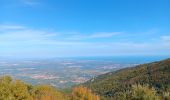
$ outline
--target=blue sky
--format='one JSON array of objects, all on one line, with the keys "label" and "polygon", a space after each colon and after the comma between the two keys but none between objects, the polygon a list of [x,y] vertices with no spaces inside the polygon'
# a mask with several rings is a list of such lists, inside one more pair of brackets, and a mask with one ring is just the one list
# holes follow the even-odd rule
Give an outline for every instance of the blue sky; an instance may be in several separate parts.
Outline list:
[{"label": "blue sky", "polygon": [[59,57],[82,56],[111,56],[134,55],[170,55],[170,0],[0,0],[0,56],[3,57]]}]

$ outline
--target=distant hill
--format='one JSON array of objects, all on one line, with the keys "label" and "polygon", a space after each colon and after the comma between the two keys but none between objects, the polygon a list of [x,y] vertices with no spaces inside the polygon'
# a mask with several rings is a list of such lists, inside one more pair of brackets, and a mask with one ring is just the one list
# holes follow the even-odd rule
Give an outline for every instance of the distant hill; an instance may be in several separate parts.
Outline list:
[{"label": "distant hill", "polygon": [[166,59],[166,60],[156,62],[145,64],[139,65],[135,67],[127,68],[119,70],[114,72],[110,72],[99,76],[90,80],[83,84],[81,84],[89,88],[94,92],[101,96],[105,97],[110,98],[114,97],[122,93],[124,93],[132,90],[132,85],[137,84],[146,85],[147,83],[150,87],[154,87],[157,91],[158,94],[164,93],[166,91],[170,92],[170,59]]}]

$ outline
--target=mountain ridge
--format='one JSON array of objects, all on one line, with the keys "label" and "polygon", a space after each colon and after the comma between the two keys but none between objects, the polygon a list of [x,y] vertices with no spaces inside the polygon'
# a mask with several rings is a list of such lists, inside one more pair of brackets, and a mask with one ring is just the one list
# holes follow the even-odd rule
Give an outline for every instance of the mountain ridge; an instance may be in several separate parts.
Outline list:
[{"label": "mountain ridge", "polygon": [[87,87],[99,95],[106,97],[112,97],[122,92],[131,90],[132,85],[135,84],[143,84],[141,85],[147,84],[153,87],[161,93],[163,91],[168,91],[168,90],[170,86],[170,58],[163,60],[145,64],[138,65],[134,67],[127,68],[118,70],[118,71],[111,72],[101,75],[98,76],[82,84],[82,85]]}]

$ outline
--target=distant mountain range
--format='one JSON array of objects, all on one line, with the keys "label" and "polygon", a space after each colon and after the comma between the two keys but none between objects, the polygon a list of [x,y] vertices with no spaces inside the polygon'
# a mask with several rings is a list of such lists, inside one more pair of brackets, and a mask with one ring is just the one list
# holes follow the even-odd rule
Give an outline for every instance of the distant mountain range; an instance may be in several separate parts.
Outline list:
[{"label": "distant mountain range", "polygon": [[165,59],[167,60],[159,61],[155,62],[146,64],[139,65],[135,67],[127,68],[112,72],[111,72],[101,75],[98,76],[94,78],[81,85],[83,85],[89,88],[94,92],[101,96],[109,98],[113,97],[122,92],[129,91],[132,89],[132,85],[137,84],[142,84],[142,85],[146,84],[150,86],[150,87],[154,87],[157,91],[159,93],[163,92],[161,91],[166,91],[170,92],[170,59]]}]

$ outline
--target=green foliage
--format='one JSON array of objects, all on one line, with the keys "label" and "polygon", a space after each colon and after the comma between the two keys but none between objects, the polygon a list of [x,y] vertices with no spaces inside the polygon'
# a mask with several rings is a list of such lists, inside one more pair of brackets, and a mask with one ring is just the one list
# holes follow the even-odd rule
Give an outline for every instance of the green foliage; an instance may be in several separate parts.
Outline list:
[{"label": "green foliage", "polygon": [[0,100],[100,100],[98,96],[92,93],[91,90],[88,89],[84,87],[78,87],[74,88],[71,94],[67,95],[57,90],[53,87],[47,85],[43,85],[33,86],[26,84],[23,82],[19,80],[11,80],[13,79],[9,76],[5,76],[0,78]]},{"label": "green foliage", "polygon": [[18,80],[14,81],[11,80],[13,79],[9,76],[5,76],[1,78],[0,79],[0,100],[32,100],[32,98],[29,92],[28,93],[28,89],[27,85],[22,82]]},{"label": "green foliage", "polygon": [[76,87],[73,89],[72,96],[72,100],[100,100],[99,96],[96,95],[91,92],[91,90],[90,90],[85,87],[79,86],[80,87]]},{"label": "green foliage", "polygon": [[17,80],[11,84],[13,84],[12,90],[13,92],[13,94],[16,100],[32,100],[32,98],[28,90],[28,85],[27,85],[21,81],[19,80]]},{"label": "green foliage", "polygon": [[149,86],[147,85],[141,86],[143,85],[133,85],[132,88],[132,99],[135,100],[160,100],[158,96],[156,94],[157,91],[153,88],[149,88]]},{"label": "green foliage", "polygon": [[12,100],[14,99],[14,95],[12,93],[12,89],[11,91],[12,86],[11,81],[12,81],[11,77],[7,76],[0,78],[0,100],[5,100],[3,99]]},{"label": "green foliage", "polygon": [[[167,60],[151,63],[140,65],[139,65],[135,67],[122,69],[115,72],[106,73],[106,74],[98,76],[99,77],[94,78],[83,84],[82,85],[89,88],[90,89],[97,94],[103,97],[107,100],[128,100],[128,98],[130,98],[133,87],[132,85],[136,84],[140,84],[143,85],[148,84],[149,86],[154,88],[158,95],[160,95],[164,98],[169,98],[169,90],[167,89],[170,89],[170,59],[167,59]],[[163,95],[166,94],[166,96]],[[164,93],[165,92],[167,93]]]},{"label": "green foliage", "polygon": [[36,86],[33,88],[31,93],[34,99],[35,100],[67,100],[67,99],[62,93],[58,91],[54,88],[50,86],[44,85],[38,85],[40,86]]},{"label": "green foliage", "polygon": [[83,86],[78,86],[73,88],[72,91],[66,91],[70,94],[65,94],[53,87],[45,85],[41,85],[35,86],[29,85],[19,80],[14,80],[9,76],[0,77],[0,100],[101,100],[154,100],[170,100],[170,59],[166,59],[168,60],[141,65],[140,65],[136,67],[123,69],[118,71],[105,74],[93,79],[92,79],[86,83],[83,84]]},{"label": "green foliage", "polygon": [[5,76],[0,78],[0,100],[68,100],[69,97],[65,96],[54,88],[50,86],[43,85],[35,86],[28,85],[23,82],[19,80],[11,80],[13,79],[9,76]]}]

